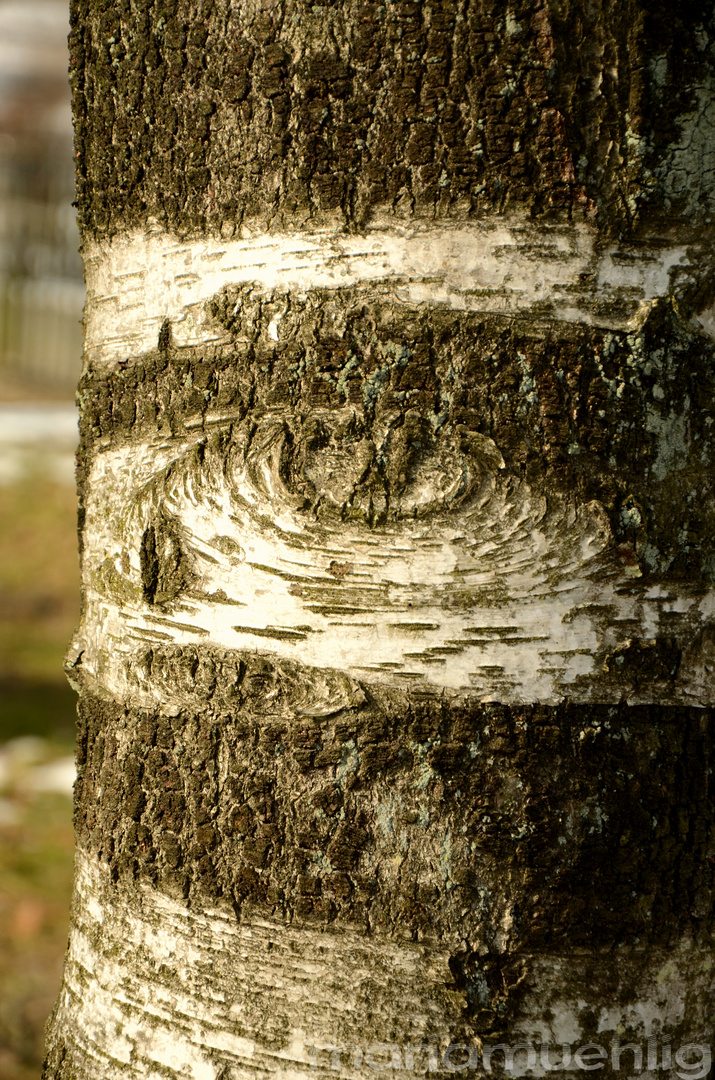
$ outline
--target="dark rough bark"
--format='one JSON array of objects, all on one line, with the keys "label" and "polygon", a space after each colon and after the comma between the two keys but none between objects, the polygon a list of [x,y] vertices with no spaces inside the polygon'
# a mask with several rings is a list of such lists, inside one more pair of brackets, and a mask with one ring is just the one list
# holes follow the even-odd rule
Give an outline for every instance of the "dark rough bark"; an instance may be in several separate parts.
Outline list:
[{"label": "dark rough bark", "polygon": [[[545,949],[610,948],[627,944],[671,945],[685,930],[711,934],[715,820],[710,792],[713,710],[617,706],[490,706],[357,686],[354,703],[328,716],[310,716],[311,671],[252,655],[222,655],[209,647],[154,647],[133,660],[156,684],[181,685],[195,704],[172,715],[124,707],[86,694],[81,707],[77,825],[79,842],[107,861],[117,878],[142,879],[203,905],[219,899],[260,907],[280,916],[353,922],[370,933],[406,934],[447,943],[460,966],[459,945],[465,938],[491,945],[504,911],[518,911],[502,962],[516,963],[521,954]],[[375,814],[376,800],[394,806],[390,821]]]},{"label": "dark rough bark", "polygon": [[[582,502],[598,499],[605,508],[623,561],[641,559],[644,582],[681,580],[707,582],[715,581],[715,346],[665,302],[654,309],[640,332],[628,333],[547,320],[507,318],[459,312],[395,307],[388,292],[377,289],[317,290],[292,302],[281,322],[281,343],[266,345],[265,329],[285,301],[251,297],[251,288],[230,290],[214,299],[215,318],[232,332],[237,344],[209,350],[160,350],[109,374],[100,367],[87,371],[81,383],[83,458],[90,462],[96,441],[110,447],[158,435],[184,436],[193,430],[210,437],[222,412],[236,421],[282,413],[293,431],[283,468],[310,503],[311,494],[301,471],[308,446],[356,445],[388,418],[393,431],[386,455],[361,480],[362,492],[372,493],[372,522],[378,524],[395,516],[401,489],[442,437],[456,432],[466,445],[472,431],[493,439],[511,472],[538,489],[575,495]],[[330,411],[341,424],[345,405],[356,411],[352,429],[330,431]]]},{"label": "dark rough bark", "polygon": [[473,214],[517,208],[536,217],[559,215],[596,222],[602,231],[623,234],[648,228],[678,229],[682,238],[712,224],[715,161],[704,159],[715,122],[710,103],[713,66],[712,5],[705,0],[674,5],[633,2],[493,4],[491,0],[307,3],[295,0],[267,3],[75,1],[71,38],[81,220],[85,233],[111,233],[156,217],[164,227],[181,232],[227,227],[229,234],[247,217],[288,229],[337,211],[348,225],[361,227],[376,206],[389,207],[399,216]]}]

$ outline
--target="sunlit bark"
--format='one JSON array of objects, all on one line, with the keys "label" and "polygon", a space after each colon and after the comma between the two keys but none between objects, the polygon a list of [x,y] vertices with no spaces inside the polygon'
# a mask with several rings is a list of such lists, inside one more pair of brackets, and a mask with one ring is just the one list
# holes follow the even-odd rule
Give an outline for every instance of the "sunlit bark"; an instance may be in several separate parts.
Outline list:
[{"label": "sunlit bark", "polygon": [[710,1042],[713,833],[710,763],[715,645],[714,371],[712,334],[713,28],[708,4],[681,16],[663,5],[526,4],[505,9],[486,3],[115,3],[75,0],[71,46],[87,300],[79,459],[84,613],[66,665],[80,696],[76,895],[64,983],[51,1024],[45,1078],[309,1076],[337,1065],[352,1076],[372,1076],[377,1043],[401,1069],[450,1068],[449,1044],[472,1046],[482,1069],[485,1045],[638,1042]]}]

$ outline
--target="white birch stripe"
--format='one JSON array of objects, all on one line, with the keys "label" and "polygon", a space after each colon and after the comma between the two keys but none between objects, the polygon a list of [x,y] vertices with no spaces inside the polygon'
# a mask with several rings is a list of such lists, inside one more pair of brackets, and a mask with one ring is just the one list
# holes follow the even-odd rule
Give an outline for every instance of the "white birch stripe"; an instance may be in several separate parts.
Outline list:
[{"label": "white birch stripe", "polygon": [[[639,567],[621,563],[616,556],[606,515],[598,502],[579,506],[538,495],[498,467],[499,453],[493,443],[492,470],[479,478],[474,498],[455,510],[414,518],[409,504],[405,518],[380,527],[336,520],[333,526],[296,510],[276,476],[275,455],[227,465],[223,451],[206,449],[199,469],[189,444],[184,453],[174,444],[130,445],[97,455],[88,486],[85,526],[83,625],[73,647],[85,671],[121,701],[134,693],[126,675],[138,647],[153,643],[211,643],[224,648],[268,653],[315,667],[336,670],[362,681],[469,692],[481,700],[509,703],[587,701],[683,702],[695,705],[715,704],[712,642],[707,635],[684,658],[674,685],[647,679],[636,691],[618,679],[618,663],[605,672],[603,658],[635,638],[647,643],[661,635],[689,645],[715,617],[715,589],[639,585]],[[172,521],[192,577],[184,590],[165,604],[148,603],[142,589],[140,548],[145,529],[166,519]],[[146,686],[147,701],[167,708],[166,687],[155,694]],[[423,498],[431,483],[423,477],[414,498]],[[450,475],[440,474],[442,485],[450,487]],[[112,491],[111,513],[105,492]]]},{"label": "white birch stripe", "polygon": [[[396,300],[412,304],[438,304],[457,309],[506,314],[525,313],[618,329],[635,329],[641,324],[653,299],[665,295],[678,276],[689,272],[693,249],[659,244],[598,248],[596,231],[586,226],[543,225],[536,227],[516,217],[438,226],[418,223],[401,226],[376,220],[362,235],[348,234],[341,227],[286,235],[245,233],[240,239],[205,238],[182,241],[160,230],[122,234],[107,242],[85,241],[84,254],[87,297],[85,316],[86,360],[111,365],[156,347],[161,324],[168,318],[176,345],[196,345],[224,340],[224,332],[205,314],[205,303],[225,286],[250,283],[267,292],[304,292],[317,288],[332,289],[379,281],[391,284]],[[270,336],[279,341],[281,327],[276,323]]]},{"label": "white birch stripe", "polygon": [[[238,919],[230,908],[207,908],[171,898],[144,884],[131,891],[111,884],[107,869],[80,850],[77,855],[72,924],[63,984],[50,1035],[51,1042],[61,1038],[76,1080],[180,1080],[233,1080],[271,1077],[293,1080],[335,1076],[336,1060],[329,1051],[343,1047],[336,1066],[344,1077],[367,1080],[391,1063],[400,1075],[425,1075],[451,1044],[464,1043],[461,1020],[465,1000],[452,981],[446,945],[392,940],[344,926],[290,925],[249,913]],[[548,1052],[547,1062],[558,1063],[564,1043],[571,1055],[584,1043],[640,1042],[645,1057],[648,1038],[686,1031],[682,1042],[710,1043],[711,958],[705,949],[685,939],[668,950],[619,950],[598,955],[581,949],[576,956],[522,956],[529,974],[518,1020],[509,1034],[493,1042],[527,1042]],[[475,1036],[472,1051],[483,1056],[485,1045]],[[547,1072],[538,1060],[529,1075],[542,1076]],[[574,1062],[565,1075],[581,1075]],[[465,1057],[456,1052],[452,1065]]]}]

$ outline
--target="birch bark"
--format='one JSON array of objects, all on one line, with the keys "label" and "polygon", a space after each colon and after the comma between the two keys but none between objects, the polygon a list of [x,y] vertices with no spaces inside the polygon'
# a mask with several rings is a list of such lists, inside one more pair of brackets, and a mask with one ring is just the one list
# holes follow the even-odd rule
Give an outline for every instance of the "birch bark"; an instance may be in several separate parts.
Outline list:
[{"label": "birch bark", "polygon": [[385,1067],[452,1072],[451,1043],[473,1048],[467,1067],[489,1070],[488,1045],[649,1043],[648,1068],[671,1069],[658,1041],[711,1043],[714,828],[710,763],[715,697],[715,584],[713,217],[715,210],[715,28],[710,4],[571,2],[493,4],[488,0],[305,3],[301,0],[73,0],[71,46],[80,218],[87,287],[79,475],[83,616],[66,663],[79,695],[76,888],[63,986],[49,1028],[45,1079],[307,1077],[337,1068],[358,1079]]}]

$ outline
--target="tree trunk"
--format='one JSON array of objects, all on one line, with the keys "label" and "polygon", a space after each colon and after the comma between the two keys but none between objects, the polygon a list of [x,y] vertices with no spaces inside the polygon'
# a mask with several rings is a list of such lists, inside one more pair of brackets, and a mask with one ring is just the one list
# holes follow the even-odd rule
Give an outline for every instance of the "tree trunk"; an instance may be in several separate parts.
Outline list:
[{"label": "tree trunk", "polygon": [[564,1054],[565,1071],[619,1073],[618,1041],[637,1044],[624,1060],[681,1076],[704,1076],[711,1031],[714,836],[710,757],[715,697],[715,391],[712,242],[715,207],[715,33],[711,4],[532,2],[235,0],[73,0],[71,45],[81,230],[87,287],[79,474],[84,613],[66,665],[79,694],[76,890],[63,986],[49,1029],[46,1079],[306,1077],[333,1067],[360,1078],[386,1067],[483,1070],[537,1053],[546,1070]]}]

